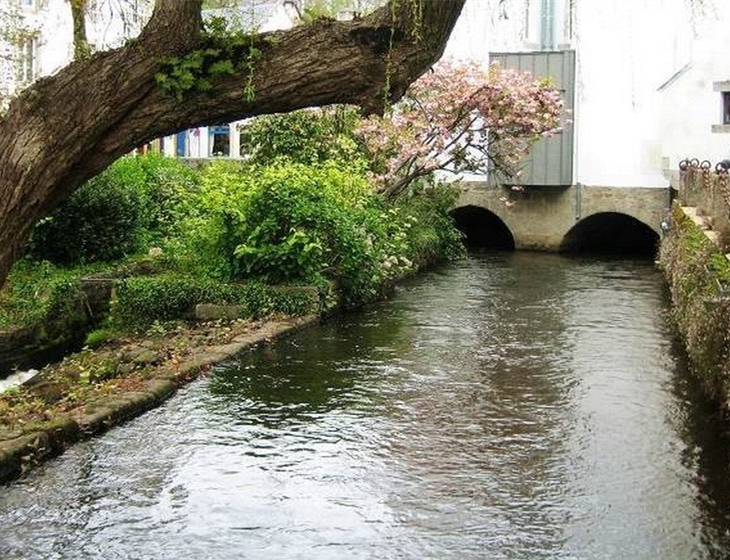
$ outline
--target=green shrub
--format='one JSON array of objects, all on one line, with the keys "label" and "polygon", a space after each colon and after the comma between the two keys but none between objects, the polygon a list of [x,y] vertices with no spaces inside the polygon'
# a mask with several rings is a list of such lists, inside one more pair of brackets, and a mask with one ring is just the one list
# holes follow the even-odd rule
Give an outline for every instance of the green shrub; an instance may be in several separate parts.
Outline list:
[{"label": "green shrub", "polygon": [[188,228],[191,234],[187,252],[192,261],[198,261],[198,270],[212,277],[224,280],[252,278],[268,283],[318,283],[326,279],[336,280],[351,299],[367,299],[376,294],[383,275],[390,275],[393,271],[380,266],[393,252],[388,253],[393,229],[399,227],[397,220],[393,220],[381,198],[374,194],[366,179],[331,162],[321,165],[282,164],[266,167],[244,167],[228,164],[208,166],[203,175],[203,216]]},{"label": "green shrub", "polygon": [[256,282],[241,284],[229,284],[192,278],[170,277],[134,277],[119,282],[116,287],[116,298],[113,303],[112,323],[118,327],[134,330],[142,330],[155,322],[185,318],[190,316],[196,304],[203,303],[240,305],[244,307],[245,314],[254,318],[278,312],[294,315],[299,315],[311,312],[316,309],[317,303],[309,292],[283,292]]},{"label": "green shrub", "polygon": [[451,185],[437,184],[432,186],[414,185],[399,198],[396,203],[401,212],[410,218],[411,225],[408,230],[408,257],[421,266],[463,257],[466,252],[462,233],[457,229],[449,212],[453,207],[459,194],[457,189]]},{"label": "green shrub", "polygon": [[143,240],[146,245],[164,246],[181,235],[184,220],[197,212],[200,188],[199,181],[199,172],[191,168],[178,159],[165,157],[158,154],[150,154],[134,159],[144,173],[144,211],[143,220],[144,224]]},{"label": "green shrub", "polygon": [[354,131],[360,121],[358,110],[351,106],[340,106],[312,109],[305,109],[283,114],[264,115],[250,120],[240,127],[241,153],[249,162],[259,165],[269,165],[283,161],[311,165],[333,160],[347,163],[359,173],[368,167],[362,146]]},{"label": "green shrub", "polygon": [[418,265],[431,263],[464,253],[460,236],[447,212],[454,200],[455,190],[447,187],[434,187],[412,194],[393,205],[374,193],[367,179],[339,163],[330,161],[320,165],[281,163],[265,167],[223,162],[210,165],[202,172],[200,214],[188,223],[189,236],[181,268],[195,275],[203,275],[225,281],[251,279],[274,284],[336,282],[348,304],[362,303],[378,296],[383,287]]},{"label": "green shrub", "polygon": [[123,158],[101,174],[88,182],[56,209],[53,213],[36,224],[30,245],[30,252],[35,258],[61,264],[75,264],[99,261],[113,261],[138,250],[144,223],[145,190],[144,185],[145,177],[140,167],[130,158]]},{"label": "green shrub", "polygon": [[146,250],[151,245],[166,245],[180,235],[182,220],[195,211],[199,187],[196,172],[175,159],[151,154],[147,156],[122,158],[101,174],[87,182],[52,214],[36,224],[29,247],[30,254],[35,258],[65,265],[73,265],[92,262],[117,260],[127,255]]}]

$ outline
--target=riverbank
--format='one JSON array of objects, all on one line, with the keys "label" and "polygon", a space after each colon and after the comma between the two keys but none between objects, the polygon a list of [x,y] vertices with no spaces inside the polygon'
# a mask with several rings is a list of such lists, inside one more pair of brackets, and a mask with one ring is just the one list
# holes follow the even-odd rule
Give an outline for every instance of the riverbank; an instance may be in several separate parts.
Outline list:
[{"label": "riverbank", "polygon": [[720,248],[718,232],[711,228],[711,224],[705,216],[699,215],[694,207],[683,207],[676,203],[672,209],[672,227],[663,239],[660,250],[659,263],[665,274],[670,290],[672,302],[672,318],[684,343],[692,373],[702,384],[708,396],[720,404],[726,416],[730,408],[730,296],[730,261]]},{"label": "riverbank", "polygon": [[92,351],[87,349],[41,371],[40,382],[16,389],[0,397],[0,437],[0,483],[7,482],[22,475],[41,463],[63,453],[68,446],[127,421],[164,402],[182,386],[203,374],[213,365],[231,358],[250,348],[273,341],[319,321],[319,316],[310,315],[303,317],[273,317],[263,321],[221,321],[190,326],[179,324],[145,334],[144,338],[128,338],[111,341]]}]

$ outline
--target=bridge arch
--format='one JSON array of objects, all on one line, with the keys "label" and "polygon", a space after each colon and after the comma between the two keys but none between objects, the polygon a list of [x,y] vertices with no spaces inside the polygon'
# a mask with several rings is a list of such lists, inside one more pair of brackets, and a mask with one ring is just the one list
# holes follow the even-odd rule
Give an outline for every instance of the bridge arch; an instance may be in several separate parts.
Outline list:
[{"label": "bridge arch", "polygon": [[465,205],[453,209],[450,213],[458,229],[464,234],[467,247],[511,251],[515,250],[515,240],[512,232],[502,219],[495,213],[483,207],[474,205]]},{"label": "bridge arch", "polygon": [[618,212],[598,212],[584,218],[573,226],[564,236],[559,249],[564,252],[589,252],[653,257],[656,253],[659,237],[658,233],[651,227],[642,221],[630,215]]}]

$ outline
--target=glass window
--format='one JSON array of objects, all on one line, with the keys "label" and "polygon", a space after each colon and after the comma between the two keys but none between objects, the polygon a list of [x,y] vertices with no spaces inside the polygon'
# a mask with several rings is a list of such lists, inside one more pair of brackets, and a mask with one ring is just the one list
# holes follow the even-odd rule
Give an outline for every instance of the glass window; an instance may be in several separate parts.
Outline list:
[{"label": "glass window", "polygon": [[217,157],[230,157],[230,129],[229,125],[221,125],[219,126],[213,126],[209,128],[210,140],[210,156]]},{"label": "glass window", "polygon": [[16,72],[16,80],[21,83],[27,83],[31,82],[36,78],[37,72],[37,37],[30,37],[21,41],[17,49]]}]

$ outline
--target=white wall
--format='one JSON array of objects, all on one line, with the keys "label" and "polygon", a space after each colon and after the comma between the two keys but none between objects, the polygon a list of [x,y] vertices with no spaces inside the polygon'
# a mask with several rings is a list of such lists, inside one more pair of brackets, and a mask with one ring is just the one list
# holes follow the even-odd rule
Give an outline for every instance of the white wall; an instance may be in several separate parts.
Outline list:
[{"label": "white wall", "polygon": [[662,141],[662,150],[670,169],[675,169],[679,161],[687,157],[696,157],[700,159],[709,159],[713,164],[722,159],[730,158],[730,133],[711,133],[712,125],[721,124],[721,94],[713,90],[713,82],[730,80],[730,2],[718,1],[698,26],[699,37],[694,41],[691,65],[687,71],[662,92],[662,120],[659,125]]},{"label": "white wall", "polygon": [[677,27],[671,10],[683,0],[588,1],[579,2],[576,18],[577,83],[576,100],[576,181],[587,185],[626,186],[665,186],[666,181],[661,174],[661,144],[657,123],[660,117],[658,87],[679,69],[673,62],[674,54],[667,46]]},{"label": "white wall", "polygon": [[[3,12],[11,13],[19,18],[19,24],[37,35],[38,45],[36,56],[36,78],[55,73],[70,62],[73,57],[73,24],[70,6],[68,0],[36,0],[33,6],[21,6],[14,8],[5,6]],[[138,14],[133,13],[126,4],[110,0],[95,0],[87,12],[87,40],[99,51],[120,45],[126,38],[137,34],[150,12],[153,0],[137,0]],[[0,46],[0,51],[7,53],[0,69],[0,89],[12,92],[24,84],[15,84],[16,47],[6,43]],[[9,2],[15,0],[0,0],[0,2]],[[9,25],[4,20],[2,24]]]}]

